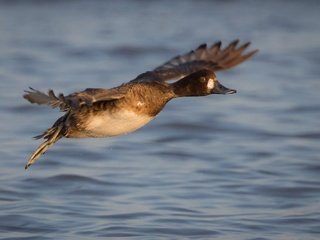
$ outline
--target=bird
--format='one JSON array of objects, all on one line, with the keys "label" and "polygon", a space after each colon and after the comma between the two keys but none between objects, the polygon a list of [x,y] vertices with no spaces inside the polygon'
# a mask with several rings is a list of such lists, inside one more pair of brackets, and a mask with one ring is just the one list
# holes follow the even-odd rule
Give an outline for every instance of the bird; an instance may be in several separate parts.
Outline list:
[{"label": "bird", "polygon": [[225,87],[218,81],[215,72],[232,68],[247,60],[257,53],[258,49],[248,51],[251,42],[240,44],[238,39],[231,42],[223,49],[221,41],[216,42],[210,46],[202,44],[197,48],[185,54],[178,55],[152,70],[144,72],[128,82],[112,88],[90,88],[67,95],[61,93],[57,95],[51,88],[47,93],[42,92],[30,87],[23,96],[30,103],[49,106],[53,108],[58,108],[65,114],[56,120],[53,125],[34,139],[45,139],[31,155],[26,164],[25,169],[29,168],[44,153],[61,138],[95,138],[110,137],[127,134],[141,128],[157,116],[170,100],[180,97],[186,97],[205,96],[213,94],[234,94],[236,90]]}]

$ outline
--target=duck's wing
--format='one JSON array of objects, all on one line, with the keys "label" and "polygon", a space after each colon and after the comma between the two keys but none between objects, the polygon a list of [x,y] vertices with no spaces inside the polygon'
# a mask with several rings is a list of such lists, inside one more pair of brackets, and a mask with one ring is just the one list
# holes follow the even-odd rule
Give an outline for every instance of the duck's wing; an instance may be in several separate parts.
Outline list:
[{"label": "duck's wing", "polygon": [[128,89],[124,86],[114,88],[110,89],[94,88],[88,88],[80,92],[76,92],[66,96],[62,94],[56,95],[53,90],[49,90],[47,94],[37,90],[30,88],[23,97],[32,103],[49,105],[53,108],[59,107],[61,111],[76,110],[80,108],[81,106],[85,105],[90,106],[94,103],[102,101],[109,101],[119,99],[124,97]]},{"label": "duck's wing", "polygon": [[254,55],[258,50],[246,52],[251,42],[247,42],[241,45],[239,44],[239,40],[233,40],[227,47],[223,48],[221,46],[221,41],[214,43],[210,48],[205,44],[200,45],[196,50],[193,50],[188,53],[183,55],[179,55],[173,58],[151,71],[146,72],[139,75],[134,81],[147,81],[152,80],[165,81],[170,80],[179,79],[194,72],[205,69],[215,71],[223,70],[231,68],[243,62]]}]

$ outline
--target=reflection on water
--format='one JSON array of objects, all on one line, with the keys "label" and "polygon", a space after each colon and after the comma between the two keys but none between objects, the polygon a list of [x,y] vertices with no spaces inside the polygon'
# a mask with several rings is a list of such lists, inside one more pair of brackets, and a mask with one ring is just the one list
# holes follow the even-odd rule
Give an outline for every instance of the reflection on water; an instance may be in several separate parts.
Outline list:
[{"label": "reflection on water", "polygon": [[[265,3],[228,1],[190,1],[176,2],[134,1],[128,2],[80,1],[0,1],[0,27],[1,127],[0,222],[1,238],[8,239],[92,239],[99,237],[114,237],[138,239],[318,239],[320,231],[319,144],[320,133],[319,62],[320,43],[318,1],[303,3],[292,1],[270,1]],[[109,139],[62,140],[28,171],[23,170],[26,159],[38,143],[30,138],[50,126],[61,113],[48,108],[29,105],[21,98],[22,90],[30,86],[44,90],[50,88],[67,93],[89,87],[111,87],[134,78],[137,74],[153,68],[177,54],[186,52],[204,41],[209,43],[221,39],[226,42],[235,38],[251,41],[260,51],[257,57],[233,70],[217,74],[221,82],[239,91],[236,95],[178,99],[171,102],[155,120],[141,130],[126,136]]]}]

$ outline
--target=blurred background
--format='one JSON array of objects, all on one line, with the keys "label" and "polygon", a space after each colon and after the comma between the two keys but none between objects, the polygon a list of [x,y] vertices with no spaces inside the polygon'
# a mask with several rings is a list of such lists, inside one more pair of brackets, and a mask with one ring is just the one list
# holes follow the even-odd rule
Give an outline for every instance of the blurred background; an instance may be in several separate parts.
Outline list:
[{"label": "blurred background", "polygon": [[[99,1],[1,0],[0,5],[0,151],[1,157],[0,180],[0,239],[94,239],[103,237],[129,239],[319,239],[320,227],[320,79],[320,5],[317,1]],[[139,131],[128,135],[109,139],[61,140],[27,171],[23,170],[27,159],[40,142],[31,139],[50,126],[62,113],[49,108],[31,105],[22,98],[23,91],[30,86],[40,90],[52,89],[66,94],[89,87],[113,87],[132,79],[142,72],[152,69],[176,55],[185,53],[205,42],[209,44],[222,39],[224,46],[238,37],[243,42],[252,41],[251,49],[261,49],[255,57],[234,69],[216,74],[223,85],[239,90],[235,95],[177,99],[169,103],[156,119]]]}]

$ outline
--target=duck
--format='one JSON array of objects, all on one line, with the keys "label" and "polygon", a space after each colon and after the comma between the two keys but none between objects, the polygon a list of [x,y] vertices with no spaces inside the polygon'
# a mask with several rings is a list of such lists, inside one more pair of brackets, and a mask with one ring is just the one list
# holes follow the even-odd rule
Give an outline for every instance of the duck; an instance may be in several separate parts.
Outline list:
[{"label": "duck", "polygon": [[156,117],[170,100],[180,97],[197,97],[215,94],[236,94],[236,89],[227,88],[218,81],[215,72],[232,68],[247,60],[257,53],[258,49],[248,51],[250,41],[240,45],[238,39],[231,42],[223,49],[221,41],[216,42],[209,47],[205,44],[201,44],[198,48],[182,55],[178,55],[152,70],[145,72],[128,82],[112,88],[90,88],[67,95],[57,94],[51,89],[46,93],[30,87],[23,96],[28,101],[33,104],[44,105],[59,109],[65,114],[57,119],[51,127],[41,134],[33,138],[44,140],[30,156],[25,166],[26,170],[33,164],[53,145],[62,138],[93,138],[112,137],[133,132],[144,126]]}]

